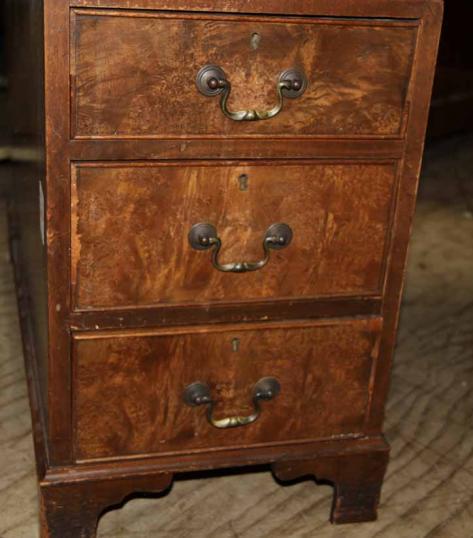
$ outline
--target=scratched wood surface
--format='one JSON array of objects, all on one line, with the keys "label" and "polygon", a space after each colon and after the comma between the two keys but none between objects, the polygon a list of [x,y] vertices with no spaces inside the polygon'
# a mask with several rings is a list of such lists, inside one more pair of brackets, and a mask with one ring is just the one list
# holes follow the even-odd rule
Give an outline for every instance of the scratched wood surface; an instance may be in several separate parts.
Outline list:
[{"label": "scratched wood surface", "polygon": [[[176,482],[166,497],[132,500],[123,509],[106,514],[99,529],[99,538],[269,538],[304,537],[341,538],[473,538],[473,433],[471,422],[473,411],[473,254],[473,189],[470,180],[473,162],[471,137],[431,148],[428,154],[410,258],[407,288],[403,307],[399,343],[394,366],[392,389],[387,411],[386,430],[392,446],[392,457],[383,491],[379,522],[345,527],[331,527],[326,520],[332,496],[329,486],[316,487],[309,481],[286,487],[277,486],[268,472],[226,475]],[[6,252],[5,224],[2,207],[0,230],[0,467],[0,538],[37,538],[37,501],[29,414],[24,377],[11,270]]]},{"label": "scratched wood surface", "polygon": [[[300,298],[331,296],[381,295],[385,256],[395,188],[396,165],[392,163],[375,163],[321,164],[310,160],[300,164],[263,162],[240,165],[231,161],[226,166],[209,162],[188,165],[136,163],[89,164],[76,167],[73,174],[72,275],[76,305],[83,309],[137,305],[229,302],[280,297]],[[287,223],[293,231],[293,240],[285,249],[271,251],[270,261],[263,270],[243,274],[219,272],[212,267],[210,251],[196,251],[189,245],[188,234],[193,225],[202,222],[214,225],[222,242],[219,262],[256,261],[264,258],[262,242],[269,225],[280,222]],[[240,190],[239,176],[247,175],[247,191]]]},{"label": "scratched wood surface", "polygon": [[[125,333],[113,336],[109,333],[81,335],[74,341],[74,412],[76,428],[76,458],[81,459],[108,458],[115,456],[227,447],[239,447],[254,444],[360,435],[364,430],[369,404],[369,390],[371,375],[376,363],[382,322],[381,317],[353,320],[272,324],[270,329],[265,322],[249,330],[239,325],[222,328],[209,327],[188,329],[149,331],[131,336]],[[274,400],[263,404],[261,417],[251,427],[220,430],[207,424],[205,409],[183,405],[182,398],[183,389],[192,383],[204,380],[210,387],[212,398],[216,400],[214,416],[218,418],[236,415],[249,415],[254,411],[251,396],[254,385],[261,379],[268,376],[278,379],[282,390]],[[238,340],[238,349],[232,349],[234,340]]]},{"label": "scratched wood surface", "polygon": [[[363,136],[399,136],[403,126],[403,114],[409,83],[417,30],[414,23],[381,21],[355,23],[351,21],[331,23],[326,20],[303,19],[298,22],[259,18],[209,15],[165,15],[159,12],[79,12],[72,15],[74,41],[71,62],[73,89],[73,131],[78,138],[169,137],[178,136],[241,136],[269,134],[273,136],[310,135]],[[204,97],[196,90],[195,79],[200,69],[209,63],[222,67],[232,86],[229,106],[231,110],[252,109],[270,110],[276,103],[276,82],[281,72],[293,66],[306,74],[309,84],[304,95],[295,100],[286,99],[283,112],[270,122],[223,122],[218,97]]]}]

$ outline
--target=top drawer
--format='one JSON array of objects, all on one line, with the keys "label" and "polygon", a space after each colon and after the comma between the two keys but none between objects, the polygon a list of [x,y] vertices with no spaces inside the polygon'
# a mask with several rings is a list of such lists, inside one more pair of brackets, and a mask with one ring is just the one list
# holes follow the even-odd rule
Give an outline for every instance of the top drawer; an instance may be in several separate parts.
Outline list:
[{"label": "top drawer", "polygon": [[[384,20],[295,18],[151,12],[78,9],[72,12],[72,111],[71,128],[73,138],[145,138],[266,137],[398,138],[403,136],[407,107],[406,100],[411,74],[417,30],[417,22]],[[215,65],[222,69],[227,83],[219,95],[207,96],[198,90],[195,78],[205,65]],[[282,110],[272,118],[261,121],[237,121],[224,115],[220,101],[227,92],[229,96],[226,106],[230,112],[245,110],[265,113],[282,104]],[[307,86],[302,95],[283,89],[281,103],[278,96],[279,75],[292,68],[305,75]]]}]

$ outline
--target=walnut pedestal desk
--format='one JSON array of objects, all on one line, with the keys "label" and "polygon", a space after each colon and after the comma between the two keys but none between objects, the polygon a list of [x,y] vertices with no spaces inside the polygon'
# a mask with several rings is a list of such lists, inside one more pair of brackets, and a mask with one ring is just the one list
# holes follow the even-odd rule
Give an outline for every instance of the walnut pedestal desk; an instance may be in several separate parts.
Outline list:
[{"label": "walnut pedestal desk", "polygon": [[333,523],[375,520],[389,450],[382,428],[410,228],[412,220],[442,14],[441,0],[45,0],[16,3],[19,19],[31,26],[27,43],[40,102],[31,110],[39,157],[18,180],[12,219],[12,233],[38,459],[42,538],[94,538],[100,513],[134,492],[157,492],[167,490],[175,474],[188,471],[267,464],[281,481],[307,476],[334,483]]}]

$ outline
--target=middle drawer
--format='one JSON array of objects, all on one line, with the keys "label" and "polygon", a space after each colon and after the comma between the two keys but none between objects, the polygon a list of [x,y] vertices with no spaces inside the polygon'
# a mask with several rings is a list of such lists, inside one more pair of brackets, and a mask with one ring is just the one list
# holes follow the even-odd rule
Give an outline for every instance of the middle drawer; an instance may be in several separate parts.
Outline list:
[{"label": "middle drawer", "polygon": [[218,162],[178,163],[75,163],[72,172],[72,282],[74,307],[79,310],[168,304],[227,303],[278,298],[314,298],[322,296],[376,296],[382,293],[389,226],[393,210],[397,165],[392,162],[354,162],[334,163],[317,161],[293,162],[258,161],[247,163]]}]

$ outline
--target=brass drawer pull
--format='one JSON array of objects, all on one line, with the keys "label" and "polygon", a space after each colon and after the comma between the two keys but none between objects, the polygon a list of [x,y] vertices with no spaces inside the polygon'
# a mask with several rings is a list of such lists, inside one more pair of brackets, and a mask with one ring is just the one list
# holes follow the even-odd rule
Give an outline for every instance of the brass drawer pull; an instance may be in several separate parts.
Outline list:
[{"label": "brass drawer pull", "polygon": [[205,223],[194,224],[188,235],[189,242],[192,247],[197,250],[205,250],[213,248],[212,255],[212,264],[218,271],[240,273],[255,271],[262,268],[268,263],[271,249],[282,249],[288,246],[291,242],[293,234],[291,228],[286,224],[282,223],[272,224],[266,232],[263,241],[264,258],[256,262],[237,262],[225,264],[221,264],[218,259],[219,254],[222,244],[221,239],[218,237],[216,228],[213,225]]},{"label": "brass drawer pull", "polygon": [[220,429],[224,429],[247,425],[256,421],[261,413],[260,401],[269,401],[276,397],[280,391],[280,385],[277,379],[270,377],[266,377],[259,380],[253,388],[253,397],[254,413],[246,416],[233,416],[220,419],[213,418],[213,413],[215,402],[212,400],[209,386],[201,382],[195,382],[189,385],[185,390],[183,396],[184,402],[190,406],[194,406],[207,405],[207,419],[210,424],[216,428]]},{"label": "brass drawer pull", "polygon": [[277,83],[276,88],[278,100],[277,104],[270,110],[262,111],[253,109],[237,111],[230,111],[227,104],[231,93],[231,84],[224,72],[219,66],[211,65],[205,65],[198,73],[196,79],[196,83],[199,90],[203,95],[211,97],[220,94],[222,95],[220,103],[223,114],[232,120],[237,121],[253,121],[270,119],[280,113],[283,107],[283,103],[284,97],[292,99],[300,97],[305,91],[307,87],[307,79],[303,73],[295,69],[288,69],[280,74]]}]

